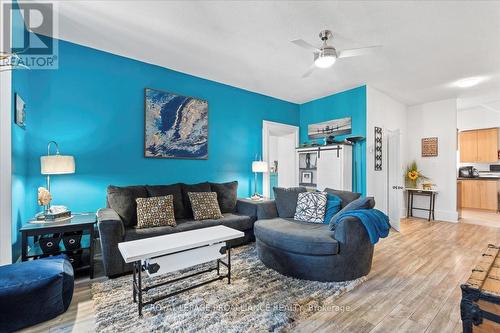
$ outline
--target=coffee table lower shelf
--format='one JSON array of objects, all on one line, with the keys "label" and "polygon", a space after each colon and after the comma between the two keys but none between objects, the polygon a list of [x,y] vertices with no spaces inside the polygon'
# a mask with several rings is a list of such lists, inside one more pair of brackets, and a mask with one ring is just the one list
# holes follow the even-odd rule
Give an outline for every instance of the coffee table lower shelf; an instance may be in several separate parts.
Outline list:
[{"label": "coffee table lower shelf", "polygon": [[[138,304],[138,312],[139,316],[142,316],[142,310],[144,306],[153,304],[159,301],[205,285],[222,280],[227,278],[229,285],[231,282],[231,248],[226,245],[227,257],[227,262],[225,262],[221,259],[216,259],[216,267],[189,274],[173,279],[159,283],[143,287],[142,282],[142,272],[147,269],[146,264],[143,264],[142,261],[135,261],[133,265],[133,302]],[[143,300],[143,293],[155,288],[163,286],[187,279],[196,276],[209,273],[217,270],[217,277],[197,284],[192,285],[186,288],[180,289],[155,298],[152,298],[146,301]],[[220,275],[220,266],[221,264],[227,268],[227,273],[223,275]]]}]

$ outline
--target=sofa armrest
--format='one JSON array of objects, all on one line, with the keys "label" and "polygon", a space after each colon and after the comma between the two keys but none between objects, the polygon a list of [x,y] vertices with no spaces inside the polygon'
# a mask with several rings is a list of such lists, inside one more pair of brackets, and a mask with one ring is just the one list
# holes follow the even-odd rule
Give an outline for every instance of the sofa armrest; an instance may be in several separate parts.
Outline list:
[{"label": "sofa armrest", "polygon": [[124,263],[118,248],[118,243],[122,242],[125,232],[124,226],[122,221],[118,214],[112,208],[100,208],[97,213],[97,217],[103,263],[106,276],[114,276],[123,273],[124,269]]},{"label": "sofa armrest", "polygon": [[238,199],[237,204],[237,211],[239,214],[246,215],[252,217],[256,220],[276,218],[278,215],[275,202],[274,200],[254,201],[247,199]]},{"label": "sofa armrest", "polygon": [[345,217],[341,222],[336,225],[334,232],[334,237],[339,243],[340,249],[344,248],[344,249],[348,248],[352,251],[362,250],[366,248],[374,248],[370,241],[368,233],[363,225],[359,219],[355,217]]}]

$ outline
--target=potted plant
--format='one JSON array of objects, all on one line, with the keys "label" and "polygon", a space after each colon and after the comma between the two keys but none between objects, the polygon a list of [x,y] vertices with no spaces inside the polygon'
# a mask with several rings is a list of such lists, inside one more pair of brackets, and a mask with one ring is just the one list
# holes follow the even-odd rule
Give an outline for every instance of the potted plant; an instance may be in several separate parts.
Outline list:
[{"label": "potted plant", "polygon": [[428,180],[429,178],[423,175],[418,169],[416,161],[414,161],[408,165],[406,169],[405,178],[405,186],[408,188],[417,188],[418,181],[421,180]]}]

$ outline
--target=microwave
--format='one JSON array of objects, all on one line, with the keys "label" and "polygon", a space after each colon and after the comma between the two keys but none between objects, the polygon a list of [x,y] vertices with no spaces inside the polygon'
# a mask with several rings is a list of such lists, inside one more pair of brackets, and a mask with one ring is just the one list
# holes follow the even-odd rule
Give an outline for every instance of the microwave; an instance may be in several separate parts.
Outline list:
[{"label": "microwave", "polygon": [[471,166],[467,166],[463,167],[460,167],[459,170],[459,177],[462,178],[472,178],[479,177],[479,173],[477,169]]}]

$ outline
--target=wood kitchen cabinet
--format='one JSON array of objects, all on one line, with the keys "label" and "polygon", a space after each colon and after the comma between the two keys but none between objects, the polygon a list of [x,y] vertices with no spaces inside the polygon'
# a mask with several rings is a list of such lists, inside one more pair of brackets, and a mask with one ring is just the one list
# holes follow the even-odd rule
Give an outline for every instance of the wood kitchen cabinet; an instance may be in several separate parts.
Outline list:
[{"label": "wood kitchen cabinet", "polygon": [[495,180],[474,180],[461,180],[461,204],[462,208],[470,208],[490,210],[498,210],[498,199],[499,181]]},{"label": "wood kitchen cabinet", "polygon": [[492,128],[490,129],[485,129],[466,131],[460,132],[459,135],[460,162],[470,162],[483,163],[498,162],[498,157],[497,153],[498,149],[498,128]]}]

